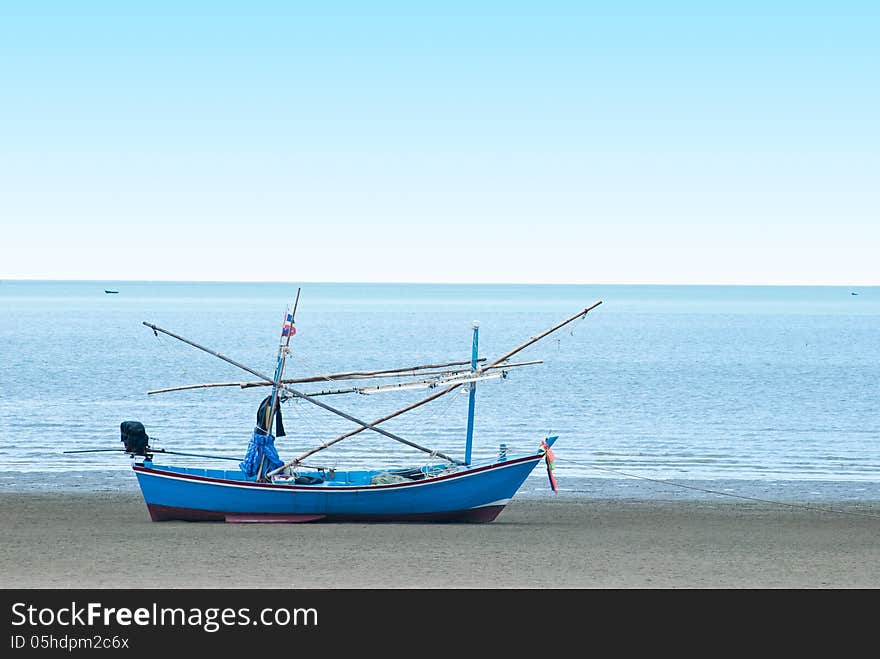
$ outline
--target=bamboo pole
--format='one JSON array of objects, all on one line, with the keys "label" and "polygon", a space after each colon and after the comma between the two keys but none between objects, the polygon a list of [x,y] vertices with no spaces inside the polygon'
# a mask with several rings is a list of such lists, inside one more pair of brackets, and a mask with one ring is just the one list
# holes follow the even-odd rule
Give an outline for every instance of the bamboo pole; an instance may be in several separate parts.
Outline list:
[{"label": "bamboo pole", "polygon": [[[414,371],[428,369],[442,368],[469,364],[470,362],[460,361],[389,369],[373,371],[354,371],[328,374],[298,378],[284,379],[280,382],[284,384],[310,383],[331,380],[366,379],[372,378],[395,377],[417,377],[425,375],[456,371],[440,371],[424,373],[404,373],[408,371]],[[260,386],[270,386],[272,382],[238,382],[208,383],[184,385],[147,391],[148,395],[193,389],[237,386],[241,388],[248,388]],[[479,362],[484,362],[487,358],[480,358]]]},{"label": "bamboo pole", "polygon": [[[494,360],[488,365],[476,370],[483,371],[498,365],[532,344],[579,318],[583,318],[593,309],[600,305],[603,301],[597,301],[592,305],[583,309],[574,315],[518,346],[501,357]],[[462,384],[453,384],[434,394],[413,403],[403,408],[372,421],[369,425],[373,428],[377,425],[430,402],[458,388]],[[317,452],[335,444],[347,438],[360,433],[365,428],[361,427],[348,432],[318,446],[306,452],[300,456],[286,463],[281,467],[266,474],[268,478],[286,468],[295,464]]]},{"label": "bamboo pole", "polygon": [[[274,419],[276,402],[278,404],[278,387],[283,376],[283,371],[289,351],[290,341],[295,332],[295,315],[300,296],[301,288],[298,287],[293,310],[290,314],[290,324],[284,345],[279,344],[278,362],[272,387],[272,391],[270,404],[266,414],[265,422],[267,435],[272,436],[272,423]],[[256,482],[263,480],[262,472],[265,461],[265,453],[261,457],[256,476]],[[284,330],[288,325],[287,321],[288,311],[286,308],[284,319],[282,325],[282,339],[284,334]]]},{"label": "bamboo pole", "polygon": [[[410,388],[427,388],[433,383],[442,383],[437,377],[413,382],[404,382],[373,386],[368,387],[364,386],[308,392],[308,396],[336,395],[354,393],[370,394],[388,391],[401,391]],[[536,360],[527,362],[504,364],[492,367],[486,367],[483,372],[499,369],[506,369],[528,365],[541,364],[544,360]],[[470,370],[463,371],[449,370],[423,373],[422,375],[434,374],[464,377],[472,373]],[[417,385],[426,385],[423,387],[417,387]],[[464,384],[471,381],[467,380]]]},{"label": "bamboo pole", "polygon": [[179,391],[206,388],[212,388],[238,386],[240,387],[246,383],[240,382],[224,382],[222,383],[207,383],[184,385],[147,391],[146,394],[149,395]]},{"label": "bamboo pole", "polygon": [[129,453],[123,448],[109,448],[105,449],[93,449],[71,450],[67,450],[61,452],[65,454],[85,453],[104,452],[108,452]]},{"label": "bamboo pole", "polygon": [[[293,379],[281,380],[284,384],[303,383],[309,383],[339,380],[352,380],[397,377],[417,377],[434,374],[460,372],[454,369],[447,371],[424,371],[420,369],[436,367],[425,366],[402,369],[393,369],[371,372],[358,371],[339,374],[329,374]],[[256,387],[267,386],[266,382],[246,382],[238,384],[242,389]],[[486,357],[480,360],[485,361]]]},{"label": "bamboo pole", "polygon": [[487,367],[481,367],[479,370],[495,366],[506,360],[534,343],[577,319],[585,317],[591,310],[602,304],[602,301],[597,301],[592,305],[584,309],[573,316],[567,319],[536,336],[532,337],[524,343],[518,346],[504,355],[491,362]]},{"label": "bamboo pole", "polygon": [[[407,373],[386,373],[378,372],[374,374],[352,377],[333,378],[330,376],[311,377],[298,380],[283,380],[284,383],[303,382],[311,382],[329,380],[349,380],[372,379],[398,377],[420,377],[438,375],[454,375],[470,373],[470,369],[451,369],[447,370],[426,371]],[[503,368],[510,368],[544,363],[543,360],[533,360],[525,362],[502,364],[491,367],[486,366],[484,370]],[[241,388],[247,388],[259,386],[267,386],[267,383],[259,382],[250,382],[246,383],[241,383]],[[361,388],[354,387],[349,391],[356,391]],[[479,361],[486,361],[485,357]]]},{"label": "bamboo pole", "polygon": [[[353,371],[313,376],[307,378],[293,379],[283,381],[286,383],[298,383],[318,381],[325,379],[357,379],[361,377],[380,377],[384,375],[391,375],[402,372],[419,370],[443,368],[455,366],[463,366],[471,363],[468,361],[451,361],[443,363],[420,365],[368,371]],[[480,358],[481,363],[487,360],[485,358]]]},{"label": "bamboo pole", "polygon": [[[150,448],[148,453],[159,453],[182,456],[208,458],[241,462],[242,458],[235,458],[227,456],[223,456],[200,454],[180,452],[164,449],[154,448]],[[115,452],[119,453],[130,454],[131,452],[124,449],[114,449],[95,449],[73,450],[68,450],[61,452],[67,454],[105,452]]]}]

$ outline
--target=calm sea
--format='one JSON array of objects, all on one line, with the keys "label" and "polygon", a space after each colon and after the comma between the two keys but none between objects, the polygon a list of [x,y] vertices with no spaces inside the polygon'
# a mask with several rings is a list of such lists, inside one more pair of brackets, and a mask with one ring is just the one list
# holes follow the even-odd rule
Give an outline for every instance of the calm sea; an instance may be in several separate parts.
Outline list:
[{"label": "calm sea", "polygon": [[[495,456],[502,442],[513,452],[536,450],[543,436],[556,433],[556,473],[561,495],[640,498],[719,498],[719,493],[783,500],[880,500],[880,288],[800,287],[305,284],[302,289],[287,377],[469,359],[472,321],[480,321],[480,355],[492,359],[599,299],[604,303],[582,320],[518,353],[514,361],[543,360],[543,364],[511,370],[506,378],[478,384],[474,458]],[[297,283],[5,282],[0,282],[0,491],[137,489],[125,456],[110,453],[64,454],[63,450],[119,447],[119,422],[141,420],[156,446],[178,451],[243,457],[265,389],[215,388],[147,396],[148,390],[185,384],[253,380],[251,375],[167,336],[156,337],[141,321],[154,323],[264,372],[273,373],[283,312],[296,294]],[[385,424],[387,429],[425,446],[462,456],[468,396],[456,392]],[[424,464],[427,455],[366,431],[314,456],[309,463],[342,468]],[[282,457],[292,457],[351,428],[350,423],[301,400],[283,407],[286,436],[276,442]],[[360,418],[371,420],[426,395],[423,390],[372,395],[327,396],[324,401]],[[521,496],[550,496],[546,472],[541,465],[524,486]],[[179,462],[229,466],[235,463],[180,457]],[[299,387],[310,392],[347,384],[327,382]]]}]

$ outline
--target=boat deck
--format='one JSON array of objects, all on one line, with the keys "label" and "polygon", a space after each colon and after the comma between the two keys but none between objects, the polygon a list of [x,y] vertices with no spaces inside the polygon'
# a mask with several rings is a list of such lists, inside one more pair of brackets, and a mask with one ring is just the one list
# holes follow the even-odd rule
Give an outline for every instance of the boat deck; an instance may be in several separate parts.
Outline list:
[{"label": "boat deck", "polygon": [[[440,474],[448,469],[446,464],[439,464],[416,468],[404,468],[384,470],[336,470],[332,472],[311,470],[297,472],[299,478],[279,476],[272,481],[281,484],[313,485],[330,486],[367,486],[407,480],[422,480],[428,476]],[[144,461],[143,466],[172,473],[229,481],[256,482],[255,476],[247,476],[240,470],[233,470],[175,466],[154,464],[150,461]],[[303,477],[307,477],[314,482],[301,482]]]}]

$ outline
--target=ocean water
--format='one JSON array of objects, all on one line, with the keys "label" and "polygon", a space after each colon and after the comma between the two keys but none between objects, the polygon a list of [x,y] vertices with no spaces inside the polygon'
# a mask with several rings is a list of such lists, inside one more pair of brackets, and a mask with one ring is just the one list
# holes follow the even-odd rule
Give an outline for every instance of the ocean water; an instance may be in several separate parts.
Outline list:
[{"label": "ocean water", "polygon": [[[147,320],[270,375],[274,370],[282,314],[302,286],[287,377],[469,359],[472,321],[480,322],[480,355],[492,359],[596,301],[604,302],[587,316],[519,353],[513,361],[544,360],[540,365],[511,369],[507,377],[477,385],[474,458],[494,457],[503,442],[511,453],[536,450],[544,436],[557,434],[555,474],[563,496],[646,498],[719,498],[727,495],[784,500],[880,501],[880,288],[802,287],[459,285],[292,283],[46,282],[4,281],[0,283],[0,491],[137,489],[125,455],[112,453],[65,454],[65,450],[120,447],[119,425],[122,420],[141,420],[156,446],[178,451],[243,458],[265,388],[229,387],[147,395],[147,390],[193,383],[250,381],[256,378],[229,364],[143,326]],[[387,429],[420,444],[460,457],[463,453],[468,395],[458,391],[384,424]],[[311,457],[308,463],[343,468],[425,465],[428,455],[365,431]],[[282,408],[286,435],[275,443],[283,459],[295,456],[352,428],[352,424],[304,401],[291,401]],[[381,394],[325,396],[322,401],[369,421],[427,395],[424,390]],[[543,465],[528,479],[521,496],[551,496]],[[180,457],[180,463],[230,467],[231,462]],[[307,393],[351,383],[300,384]]]}]

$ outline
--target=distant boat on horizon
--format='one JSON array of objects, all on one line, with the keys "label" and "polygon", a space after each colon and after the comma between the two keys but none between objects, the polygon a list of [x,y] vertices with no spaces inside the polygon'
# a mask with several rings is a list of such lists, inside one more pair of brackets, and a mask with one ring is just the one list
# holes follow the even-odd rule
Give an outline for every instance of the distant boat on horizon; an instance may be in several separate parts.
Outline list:
[{"label": "distant boat on horizon", "polygon": [[117,294],[120,292],[117,290],[113,290],[105,289],[105,294]]},{"label": "distant boat on horizon", "polygon": [[857,292],[851,292],[851,295],[855,296],[860,294]]}]

